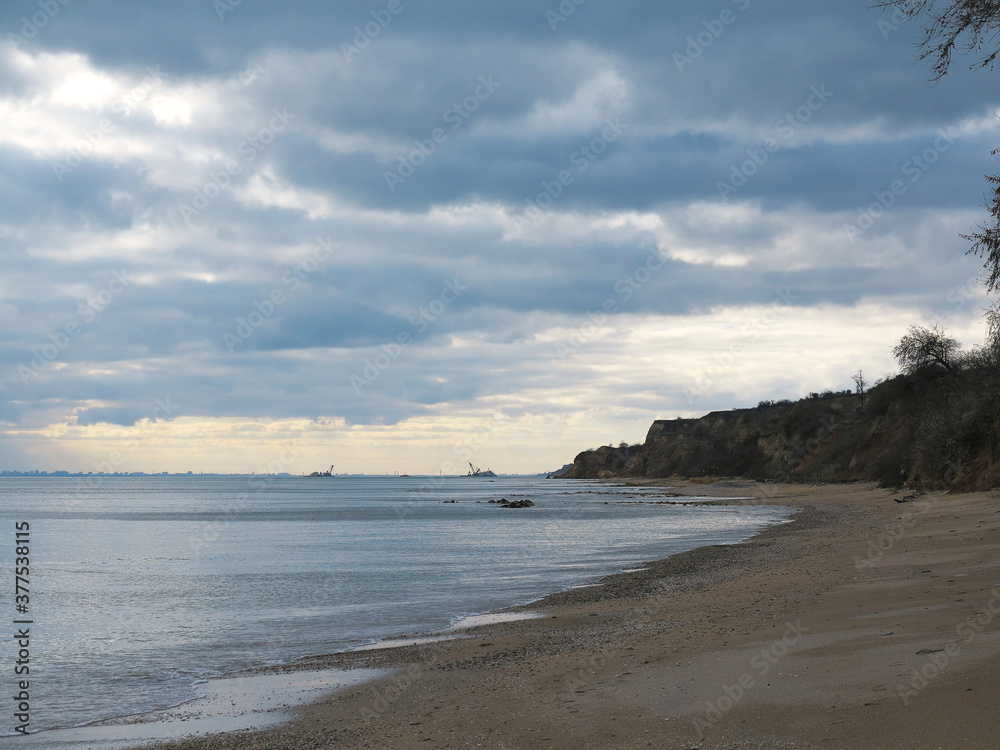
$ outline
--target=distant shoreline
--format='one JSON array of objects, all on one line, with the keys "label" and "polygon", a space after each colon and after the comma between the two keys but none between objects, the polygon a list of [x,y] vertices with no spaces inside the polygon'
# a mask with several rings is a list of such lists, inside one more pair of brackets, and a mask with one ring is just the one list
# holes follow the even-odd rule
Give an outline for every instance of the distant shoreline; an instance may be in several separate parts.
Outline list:
[{"label": "distant shoreline", "polygon": [[[477,478],[486,478],[490,475],[444,474],[425,475],[419,474],[410,475],[390,474],[361,474],[341,473],[328,476],[312,476],[308,474],[274,473],[228,473],[187,471],[183,472],[116,472],[112,473],[102,472],[34,471],[0,471],[0,478],[86,478],[91,477],[114,478],[200,477],[256,477],[313,479],[318,478],[370,478],[374,479],[392,477],[401,479],[448,478],[464,477]],[[549,476],[549,471],[535,474],[493,474],[497,478],[539,478]]]}]

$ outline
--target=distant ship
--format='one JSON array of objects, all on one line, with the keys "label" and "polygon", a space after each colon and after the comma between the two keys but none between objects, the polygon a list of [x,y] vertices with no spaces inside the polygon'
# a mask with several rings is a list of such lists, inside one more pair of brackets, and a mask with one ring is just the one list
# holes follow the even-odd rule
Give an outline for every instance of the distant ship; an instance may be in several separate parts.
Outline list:
[{"label": "distant ship", "polygon": [[483,470],[479,468],[474,466],[469,461],[470,470],[466,477],[496,477],[497,475],[489,469]]},{"label": "distant ship", "polygon": [[306,476],[311,477],[331,477],[335,476],[333,473],[334,465],[331,465],[329,470],[325,472],[313,472]]}]

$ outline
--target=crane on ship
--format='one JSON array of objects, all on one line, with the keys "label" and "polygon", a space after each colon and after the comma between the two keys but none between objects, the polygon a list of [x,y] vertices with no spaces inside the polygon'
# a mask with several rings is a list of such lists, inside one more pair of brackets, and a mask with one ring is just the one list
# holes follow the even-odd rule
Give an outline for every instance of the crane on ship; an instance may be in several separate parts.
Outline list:
[{"label": "crane on ship", "polygon": [[496,477],[496,474],[489,469],[483,470],[478,467],[476,467],[469,461],[470,472],[465,476],[472,477]]},{"label": "crane on ship", "polygon": [[331,465],[329,470],[325,472],[320,472],[316,471],[311,473],[308,477],[330,477],[334,476],[333,472],[334,468],[334,465]]}]

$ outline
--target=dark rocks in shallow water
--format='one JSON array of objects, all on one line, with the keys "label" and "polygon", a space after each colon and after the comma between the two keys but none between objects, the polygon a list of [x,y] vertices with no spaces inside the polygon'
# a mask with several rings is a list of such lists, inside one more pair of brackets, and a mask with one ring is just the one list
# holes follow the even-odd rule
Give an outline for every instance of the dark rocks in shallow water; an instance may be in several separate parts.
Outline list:
[{"label": "dark rocks in shallow water", "polygon": [[533,501],[526,499],[512,501],[502,498],[500,500],[492,499],[487,502],[491,504],[497,504],[505,508],[526,508],[536,506]]},{"label": "dark rocks in shallow water", "polygon": [[513,502],[507,501],[502,501],[501,505],[505,508],[524,508],[533,507],[536,505],[533,501],[526,499],[514,501]]}]

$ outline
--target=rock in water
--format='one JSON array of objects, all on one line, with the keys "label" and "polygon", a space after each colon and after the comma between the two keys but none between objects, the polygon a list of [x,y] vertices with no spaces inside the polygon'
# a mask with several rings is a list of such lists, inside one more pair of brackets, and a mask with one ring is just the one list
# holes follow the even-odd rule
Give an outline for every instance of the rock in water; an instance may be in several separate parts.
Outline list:
[{"label": "rock in water", "polygon": [[525,499],[515,501],[511,502],[507,501],[502,502],[502,507],[507,508],[524,508],[533,507],[536,505],[533,501],[526,499]]}]

